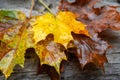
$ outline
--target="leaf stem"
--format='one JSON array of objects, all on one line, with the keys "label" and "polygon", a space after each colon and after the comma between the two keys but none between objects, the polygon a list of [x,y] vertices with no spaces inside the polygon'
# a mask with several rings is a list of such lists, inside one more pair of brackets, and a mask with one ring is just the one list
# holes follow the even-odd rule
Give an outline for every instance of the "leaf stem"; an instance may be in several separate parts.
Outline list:
[{"label": "leaf stem", "polygon": [[33,8],[35,3],[34,0],[32,0],[31,4],[29,17],[31,17]]},{"label": "leaf stem", "polygon": [[49,7],[42,1],[44,0],[39,0],[39,1],[49,12],[53,14]]}]

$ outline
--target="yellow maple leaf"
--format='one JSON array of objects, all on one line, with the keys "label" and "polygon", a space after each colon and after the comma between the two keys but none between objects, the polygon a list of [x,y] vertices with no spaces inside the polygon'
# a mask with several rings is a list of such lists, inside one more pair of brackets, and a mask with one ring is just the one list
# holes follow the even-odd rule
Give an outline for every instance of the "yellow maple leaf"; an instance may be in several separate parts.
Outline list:
[{"label": "yellow maple leaf", "polygon": [[80,34],[82,33],[83,34],[88,35],[87,29],[86,31],[85,28],[86,25],[76,20],[76,15],[70,12],[59,12],[55,17],[53,14],[49,13],[47,13],[41,16],[38,16],[35,22],[32,23],[33,28],[32,30],[34,33],[34,39],[36,44],[38,42],[45,39],[48,34],[52,33],[54,36],[54,41],[58,43],[60,43],[64,45],[66,48],[67,43],[71,40],[73,39],[71,35],[71,31],[72,32]]}]

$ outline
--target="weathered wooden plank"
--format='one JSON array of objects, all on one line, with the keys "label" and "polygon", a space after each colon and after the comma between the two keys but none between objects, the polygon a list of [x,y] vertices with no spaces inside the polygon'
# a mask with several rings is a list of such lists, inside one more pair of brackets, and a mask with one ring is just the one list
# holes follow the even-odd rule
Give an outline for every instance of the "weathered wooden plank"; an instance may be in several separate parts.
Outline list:
[{"label": "weathered wooden plank", "polygon": [[120,52],[116,53],[118,54],[114,53],[110,54],[109,53],[107,54],[108,62],[111,63],[119,63],[120,65]]},{"label": "weathered wooden plank", "polygon": [[[102,80],[100,79],[105,80],[118,80],[120,79],[119,75],[120,77],[120,64],[116,63],[109,63],[105,64],[105,73],[104,73],[100,70],[94,70],[90,71],[92,70],[84,71],[80,70],[79,66],[78,68],[79,64],[77,63],[78,62],[74,60],[70,62],[65,64],[65,71],[66,72],[62,73],[62,80],[74,80],[72,79],[77,80],[81,80],[79,79],[84,80]],[[29,66],[29,69],[32,71],[26,71],[26,69],[28,69],[27,67],[23,69],[17,66],[17,69],[16,67],[15,71],[8,80],[50,80],[49,76],[46,74],[36,75],[37,71],[38,70],[36,70],[31,67],[31,69]],[[1,79],[3,78],[3,75],[0,80],[4,80],[5,79]]]},{"label": "weathered wooden plank", "polygon": [[103,39],[109,43],[109,45],[113,46],[111,47],[113,48],[110,48],[107,52],[107,54],[111,54],[118,53],[120,52],[120,31],[116,31],[108,29],[108,30],[102,32],[100,35],[102,38]]}]

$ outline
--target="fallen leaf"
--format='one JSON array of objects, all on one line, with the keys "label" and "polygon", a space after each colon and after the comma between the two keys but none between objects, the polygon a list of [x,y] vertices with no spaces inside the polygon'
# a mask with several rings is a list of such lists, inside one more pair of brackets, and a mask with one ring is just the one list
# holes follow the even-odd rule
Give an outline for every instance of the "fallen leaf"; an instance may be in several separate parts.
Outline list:
[{"label": "fallen leaf", "polygon": [[[65,11],[70,11],[76,14],[77,16],[77,20],[81,22],[82,22],[87,25],[86,28],[88,31],[90,35],[90,37],[84,37],[84,39],[81,38],[77,40],[77,43],[81,44],[82,42],[83,40],[85,43],[87,38],[87,44],[83,44],[81,45],[84,45],[79,48],[84,50],[78,50],[80,49],[76,50],[76,51],[76,55],[80,57],[77,58],[82,61],[79,62],[83,65],[83,68],[87,63],[92,62],[98,66],[102,66],[100,67],[103,68],[103,63],[107,61],[106,60],[105,53],[109,46],[106,41],[104,41],[99,38],[98,37],[98,33],[102,32],[103,31],[108,29],[109,28],[115,30],[120,30],[120,14],[117,10],[118,6],[112,6],[108,5],[97,7],[95,7],[97,3],[98,3],[103,0],[76,0],[73,2],[72,3],[67,0],[61,0],[61,3],[59,7],[60,11],[62,10]],[[75,40],[72,41],[72,44],[74,44],[74,46],[79,47],[77,46],[79,45],[75,44],[77,38],[76,36]],[[89,47],[89,45],[92,50],[92,53],[90,53]],[[77,52],[78,51],[84,51],[84,53],[82,52]],[[73,38],[75,36],[74,34]],[[97,48],[98,46],[99,48],[99,49]],[[97,58],[98,56],[99,60]],[[95,60],[95,61],[93,60],[94,58]],[[102,53],[102,57],[101,55]],[[79,54],[80,53],[82,54]],[[84,57],[85,56],[87,57]]]},{"label": "fallen leaf", "polygon": [[[28,27],[27,23],[22,22],[18,20],[17,21],[16,20],[17,24],[9,28],[7,28],[1,31],[0,34],[3,34],[0,37],[0,45],[1,43],[0,48],[0,69],[3,73],[4,75],[5,73],[5,77],[8,78],[13,71],[13,68],[16,67],[14,66],[18,64],[23,67],[24,63],[24,56],[26,49],[31,47],[32,45],[32,41],[30,40],[33,40],[29,37],[32,37],[31,33],[30,33],[28,28],[27,30],[27,25]],[[20,15],[22,14],[18,14],[10,13],[10,15]],[[25,21],[26,17],[25,19],[25,16],[23,21]],[[20,19],[24,17],[20,17],[17,19],[21,18]],[[1,15],[1,11],[0,13]],[[7,14],[9,14],[8,12]],[[13,21],[12,23],[14,23]]]},{"label": "fallen leaf", "polygon": [[[39,63],[43,64],[47,64],[47,65],[55,67],[56,71],[60,74],[60,69],[59,71],[61,61],[64,60],[66,60],[66,56],[64,53],[65,48],[64,47],[63,45],[67,45],[68,42],[73,39],[71,35],[71,31],[81,34],[89,35],[86,29],[85,28],[85,24],[82,23],[78,21],[76,21],[76,15],[70,12],[59,12],[57,16],[55,16],[49,13],[46,14],[41,16],[37,16],[37,20],[36,17],[34,17],[30,19],[26,19],[25,15],[22,12],[21,14],[16,12],[15,13],[10,11],[10,13],[7,13],[7,11],[2,11],[1,13],[0,11],[1,18],[0,16],[1,24],[2,28],[0,32],[0,45],[1,43],[0,50],[0,71],[1,69],[4,75],[5,73],[5,77],[8,78],[13,71],[13,69],[17,64],[23,67],[24,63],[24,56],[26,49],[31,48],[35,48],[36,52],[37,53],[39,57],[41,62]],[[29,23],[32,23],[32,26],[29,25]],[[49,34],[53,35],[49,37],[48,33]],[[53,36],[54,34],[54,38],[53,40]],[[48,36],[46,39],[47,34]],[[22,17],[17,17],[20,16]],[[4,19],[5,17],[5,21]],[[72,24],[71,22],[72,20]],[[10,23],[10,27],[9,25]]]},{"label": "fallen leaf", "polygon": [[110,6],[108,5],[99,7],[95,7],[95,5],[99,2],[103,0],[83,0],[85,1],[81,0],[75,0],[75,2],[71,3],[70,3],[66,0],[61,0],[61,5],[60,3],[59,9],[65,11],[70,11],[78,15],[77,21],[78,20],[86,24],[87,24],[87,28],[92,36],[93,35],[95,34],[93,33],[102,32],[102,31],[107,29],[110,28],[116,30],[120,30],[120,14],[117,10],[118,6]]},{"label": "fallen leaf", "polygon": [[60,43],[66,46],[69,41],[73,39],[71,35],[71,31],[76,32],[74,33],[79,33],[89,35],[87,30],[85,28],[85,24],[82,23],[76,20],[76,15],[72,14],[74,13],[68,12],[59,12],[55,17],[53,14],[47,13],[41,16],[37,17],[36,21],[32,23],[33,29],[32,29],[34,33],[34,37],[35,43],[36,43],[46,38],[47,35],[51,33],[54,35],[54,41],[58,43]]},{"label": "fallen leaf", "polygon": [[[79,49],[85,49],[81,51],[88,51],[87,53],[82,56],[80,57],[82,57],[85,55],[88,57],[83,59],[80,58],[80,62],[83,66],[90,62],[90,60],[86,58],[92,58],[91,57],[95,60],[91,60],[92,61],[97,65],[101,67],[105,61],[106,57],[102,55],[105,55],[105,52],[108,46],[105,42],[98,39],[95,35],[93,36],[91,36],[86,29],[86,25],[76,20],[77,16],[71,12],[59,12],[56,16],[52,14],[48,13],[45,14],[40,16],[33,17],[30,19],[26,19],[26,17],[22,18],[24,17],[14,18],[12,17],[5,19],[5,22],[1,17],[1,25],[2,27],[0,33],[0,70],[4,73],[6,78],[8,78],[13,71],[13,69],[15,66],[17,64],[23,67],[24,63],[24,56],[26,49],[30,48],[34,48],[38,56],[39,56],[41,65],[45,64],[50,66],[54,67],[56,71],[60,74],[60,67],[61,61],[66,60],[67,60],[66,56],[64,52],[67,45],[68,43],[68,48],[74,48],[70,46],[69,45],[71,44],[77,47],[79,47],[75,44],[72,44],[79,41],[81,47],[82,45],[84,46]],[[88,46],[92,46],[92,50],[93,52],[91,54]],[[87,42],[85,44],[85,45],[80,43],[83,41]],[[85,36],[77,36],[76,38],[76,34],[83,35]],[[87,63],[82,63],[81,61],[85,62],[84,61],[86,60]],[[75,34],[72,33],[72,36],[70,32],[74,32]],[[72,40],[73,42],[74,43],[68,42]],[[79,56],[79,53],[76,55]],[[8,28],[4,28],[4,26],[6,27]],[[100,60],[96,59],[99,58]],[[31,25],[28,24],[30,23]],[[79,40],[80,38],[80,42]]]},{"label": "fallen leaf", "polygon": [[63,60],[67,60],[67,58],[64,51],[66,50],[64,46],[63,45],[59,43],[55,43],[54,41],[54,37],[53,34],[48,34],[45,40],[42,40],[38,42],[37,43],[35,47],[36,52],[38,55],[39,56],[41,65],[45,64],[55,68],[55,69],[58,73],[59,75],[60,73],[60,65]]},{"label": "fallen leaf", "polygon": [[78,34],[72,33],[72,35],[74,39],[75,40],[71,40],[67,46],[69,54],[70,53],[72,53],[76,55],[81,65],[82,69],[89,63],[93,63],[94,64],[98,67],[102,68],[104,71],[104,67],[103,67],[105,62],[107,62],[107,59],[105,55],[106,55],[106,49],[108,48],[108,44],[105,42],[101,40],[100,39],[96,41],[87,36],[83,34]]}]

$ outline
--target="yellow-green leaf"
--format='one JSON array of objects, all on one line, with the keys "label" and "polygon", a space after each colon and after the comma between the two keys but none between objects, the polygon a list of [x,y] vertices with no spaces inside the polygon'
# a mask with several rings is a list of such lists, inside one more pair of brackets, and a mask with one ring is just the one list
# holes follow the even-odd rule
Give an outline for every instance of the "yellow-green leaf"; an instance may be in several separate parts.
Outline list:
[{"label": "yellow-green leaf", "polygon": [[[24,55],[27,48],[33,47],[32,41],[31,37],[32,37],[31,33],[29,32],[29,28],[27,26],[29,25],[27,25],[28,23],[27,22],[23,22],[23,21],[27,21],[25,19],[26,19],[24,16],[24,19],[21,23],[21,21],[17,20],[17,24],[16,24],[13,26],[9,28],[6,28],[0,32],[2,35],[0,37],[0,57],[1,55],[0,60],[0,71],[1,69],[4,75],[5,73],[5,77],[8,78],[13,71],[13,67],[14,68],[16,64],[18,64],[23,67],[24,63]],[[17,15],[19,15],[18,13]],[[12,16],[12,13],[11,14]],[[13,14],[14,16],[14,13]]]}]

